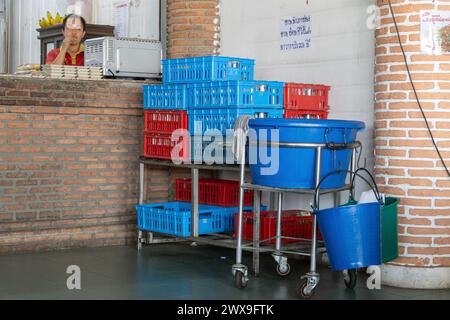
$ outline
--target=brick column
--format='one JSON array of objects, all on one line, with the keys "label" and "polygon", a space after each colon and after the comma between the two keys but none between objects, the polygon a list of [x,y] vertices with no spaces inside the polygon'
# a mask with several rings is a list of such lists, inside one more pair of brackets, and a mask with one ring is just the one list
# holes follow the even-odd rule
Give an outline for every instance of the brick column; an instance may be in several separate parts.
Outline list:
[{"label": "brick column", "polygon": [[168,26],[168,58],[176,58],[213,55],[220,54],[219,15],[219,0],[168,0],[167,16]]},{"label": "brick column", "polygon": [[[381,25],[376,33],[375,107],[376,165],[375,172],[382,192],[402,199],[399,211],[399,242],[400,258],[392,263],[383,267],[382,279],[385,284],[404,287],[421,288],[450,288],[450,181],[438,157],[417,104],[406,71],[387,0],[378,0],[381,11]],[[436,56],[422,54],[420,46],[420,10],[450,10],[450,3],[441,1],[422,1],[392,0],[412,75],[431,128],[449,167],[450,165],[450,55]]]}]

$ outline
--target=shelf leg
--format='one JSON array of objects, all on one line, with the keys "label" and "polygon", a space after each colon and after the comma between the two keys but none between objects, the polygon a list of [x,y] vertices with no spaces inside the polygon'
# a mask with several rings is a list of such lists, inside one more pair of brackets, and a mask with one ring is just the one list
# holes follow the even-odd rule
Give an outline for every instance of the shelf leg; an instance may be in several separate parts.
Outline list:
[{"label": "shelf leg", "polygon": [[279,193],[278,194],[278,200],[277,217],[276,236],[276,246],[275,248],[278,255],[281,250],[281,246],[282,226],[282,215],[283,197],[283,193],[281,192]]},{"label": "shelf leg", "polygon": [[[357,169],[356,151],[356,149],[352,149],[351,169],[350,178],[350,185],[352,182],[354,177],[354,173]],[[353,187],[350,191],[350,195],[354,198],[355,196],[354,192],[354,188]]]},{"label": "shelf leg", "polygon": [[260,216],[261,200],[259,191],[254,191],[254,213],[253,222],[254,220],[253,245],[254,250],[253,253],[253,267],[255,277],[259,276],[260,268]]},{"label": "shelf leg", "polygon": [[137,249],[139,253],[142,249],[142,245],[143,237],[142,238],[143,232],[140,230],[138,230],[137,248]]},{"label": "shelf leg", "polygon": [[[317,228],[317,216],[315,213],[313,216],[313,232],[312,239],[311,262],[311,271],[310,269],[311,274],[316,274],[317,268]],[[322,152],[322,148],[318,146],[316,153],[317,154],[316,159],[316,178],[315,176],[316,183],[316,187],[318,187],[321,179],[321,166]],[[318,193],[319,195],[320,193],[320,189]]]},{"label": "shelf leg", "polygon": [[236,257],[236,264],[232,266],[232,272],[236,279],[241,279],[236,277],[242,276],[243,283],[248,283],[248,268],[242,264],[242,230],[243,216],[244,194],[245,190],[242,187],[245,181],[245,157],[246,159],[245,144],[241,151],[242,156],[240,166],[240,179],[239,200],[238,223],[236,231],[237,231]]},{"label": "shelf leg", "polygon": [[145,198],[145,188],[144,184],[145,178],[145,165],[144,163],[140,163],[140,167],[139,182],[139,204],[142,205],[144,204]]},{"label": "shelf leg", "polygon": [[191,220],[192,224],[192,235],[194,238],[198,238],[199,234],[198,226],[200,225],[198,224],[199,218],[199,169],[193,169],[191,170],[192,180],[192,215]]}]

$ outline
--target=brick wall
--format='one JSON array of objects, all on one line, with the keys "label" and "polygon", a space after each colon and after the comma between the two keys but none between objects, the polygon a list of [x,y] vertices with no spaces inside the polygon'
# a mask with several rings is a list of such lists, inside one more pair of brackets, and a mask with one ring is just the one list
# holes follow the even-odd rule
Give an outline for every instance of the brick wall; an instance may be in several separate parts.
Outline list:
[{"label": "brick wall", "polygon": [[[376,119],[375,123],[376,147],[376,176],[383,192],[401,198],[399,217],[399,237],[401,257],[393,263],[397,265],[424,267],[435,267],[450,266],[450,180],[442,166],[434,149],[408,79],[387,1],[381,1],[377,2],[381,9],[381,25],[376,34],[376,100],[375,107]],[[450,1],[418,1],[392,0],[413,78],[430,125],[448,166],[450,166],[450,55],[434,56],[422,54],[420,46],[420,10],[450,10]]]},{"label": "brick wall", "polygon": [[219,17],[219,0],[168,0],[167,16],[168,38],[168,58],[175,58],[201,56],[220,54]]},{"label": "brick wall", "polygon": [[[62,81],[21,79],[7,76],[0,78],[0,253],[44,250],[60,248],[127,244],[134,241],[136,220],[134,207],[137,203],[138,189],[138,157],[141,152],[143,121],[141,83],[114,81]],[[149,173],[149,193],[154,201],[167,201],[167,184],[162,173],[157,170]]]}]

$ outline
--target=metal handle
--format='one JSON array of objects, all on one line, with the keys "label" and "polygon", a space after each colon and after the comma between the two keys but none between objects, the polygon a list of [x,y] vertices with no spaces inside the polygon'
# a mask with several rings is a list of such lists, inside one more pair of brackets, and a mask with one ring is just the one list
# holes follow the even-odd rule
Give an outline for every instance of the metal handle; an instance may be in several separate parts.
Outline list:
[{"label": "metal handle", "polygon": [[268,113],[264,112],[257,112],[259,113],[255,113],[254,116],[255,118],[260,119],[268,118]]},{"label": "metal handle", "polygon": [[343,133],[343,138],[344,142],[342,143],[329,142],[328,139],[328,135],[330,131],[330,127],[325,130],[325,143],[327,147],[328,148],[332,150],[341,150],[348,149],[347,136],[347,130],[345,129],[341,130]]},{"label": "metal handle", "polygon": [[264,84],[260,84],[262,85],[256,85],[255,88],[257,92],[267,92],[269,88],[268,85]]},{"label": "metal handle", "polygon": [[238,61],[230,61],[229,63],[229,67],[232,68],[236,69],[240,68],[240,64],[242,64]]}]

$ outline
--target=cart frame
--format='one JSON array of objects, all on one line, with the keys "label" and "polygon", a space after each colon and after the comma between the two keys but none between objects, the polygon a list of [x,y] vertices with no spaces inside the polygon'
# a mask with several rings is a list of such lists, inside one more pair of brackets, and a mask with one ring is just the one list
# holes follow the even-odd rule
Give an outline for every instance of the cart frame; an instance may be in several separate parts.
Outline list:
[{"label": "cart frame", "polygon": [[[271,143],[272,146],[291,148],[312,148],[316,150],[315,174],[315,189],[290,189],[276,188],[246,183],[245,180],[245,165],[247,138],[245,143],[241,146],[240,153],[240,187],[238,221],[237,231],[236,264],[232,266],[232,272],[235,279],[235,285],[239,288],[245,288],[249,280],[248,269],[242,262],[242,251],[249,248],[243,244],[242,240],[243,208],[244,194],[245,190],[263,191],[276,194],[278,198],[277,213],[276,243],[274,250],[264,250],[272,253],[272,255],[277,264],[277,273],[281,276],[289,275],[290,267],[284,254],[295,254],[307,256],[311,257],[310,266],[310,271],[302,277],[299,286],[299,292],[303,298],[311,298],[314,294],[316,288],[320,280],[320,276],[317,271],[317,263],[318,243],[317,235],[318,229],[317,216],[313,214],[312,234],[311,249],[310,253],[302,252],[295,252],[283,251],[281,247],[281,242],[282,238],[281,234],[283,194],[287,193],[308,194],[314,194],[316,189],[316,203],[319,207],[320,194],[333,193],[335,196],[335,206],[338,206],[340,201],[339,194],[342,191],[351,190],[351,185],[345,185],[344,187],[336,189],[319,189],[320,185],[322,154],[323,149],[332,149],[337,150],[348,149],[352,149],[351,168],[353,173],[357,165],[356,160],[356,149],[361,147],[361,143],[357,141],[353,143],[335,144],[313,143],[289,143],[277,142]],[[254,213],[254,230],[253,249],[259,252],[262,250],[259,248],[260,202],[259,192],[255,192]],[[258,275],[259,265],[254,263],[254,270]],[[350,181],[353,179],[352,174],[350,174]],[[256,145],[259,143],[255,142],[252,144]]]}]

